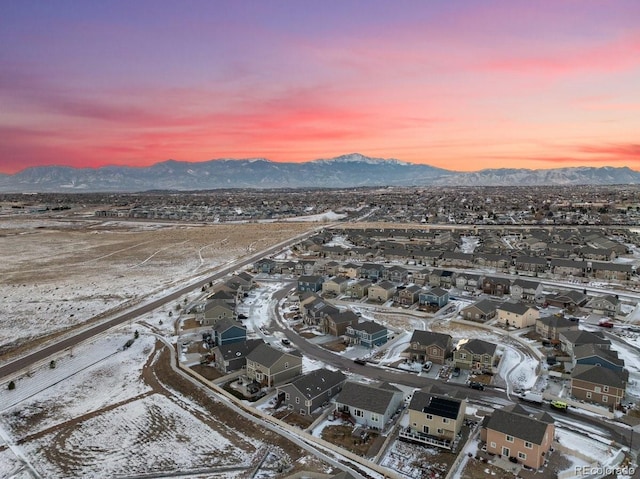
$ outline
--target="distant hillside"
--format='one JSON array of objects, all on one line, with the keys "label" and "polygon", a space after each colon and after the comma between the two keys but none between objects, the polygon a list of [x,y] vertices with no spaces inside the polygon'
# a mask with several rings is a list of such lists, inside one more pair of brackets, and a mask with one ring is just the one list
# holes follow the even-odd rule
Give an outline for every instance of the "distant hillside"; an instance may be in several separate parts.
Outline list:
[{"label": "distant hillside", "polygon": [[586,167],[545,170],[510,169],[492,169],[469,173],[457,172],[425,165],[407,163],[392,159],[371,158],[356,153],[330,159],[323,159],[302,163],[280,163],[262,159],[222,159],[203,162],[183,162],[170,160],[147,167],[126,167],[112,166],[97,168],[80,168],[49,166],[29,168],[12,175],[0,175],[0,192],[131,192],[153,190],[199,190],[229,188],[269,188],[395,186],[425,186],[430,185],[455,186],[546,185],[585,185],[640,184],[640,173],[627,168],[590,168]]}]

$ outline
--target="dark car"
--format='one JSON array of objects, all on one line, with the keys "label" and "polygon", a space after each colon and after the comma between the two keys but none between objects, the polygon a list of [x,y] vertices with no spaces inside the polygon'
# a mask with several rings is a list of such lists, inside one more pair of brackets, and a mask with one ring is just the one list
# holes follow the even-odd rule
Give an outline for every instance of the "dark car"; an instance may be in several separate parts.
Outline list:
[{"label": "dark car", "polygon": [[283,345],[287,345],[287,346],[291,344],[290,340],[286,338],[283,338],[281,341]]},{"label": "dark car", "polygon": [[454,377],[459,377],[461,372],[460,368],[459,367],[455,367],[453,370],[452,375]]},{"label": "dark car", "polygon": [[355,360],[354,358],[354,363],[361,365],[365,365],[367,364],[365,360],[360,358],[356,358]]},{"label": "dark car", "polygon": [[244,314],[240,313],[242,314],[238,314],[237,318],[240,320],[244,320],[248,319],[248,316]]},{"label": "dark car", "polygon": [[484,390],[484,384],[480,382],[478,382],[473,381],[469,383],[469,387],[473,389],[480,390],[480,391]]}]

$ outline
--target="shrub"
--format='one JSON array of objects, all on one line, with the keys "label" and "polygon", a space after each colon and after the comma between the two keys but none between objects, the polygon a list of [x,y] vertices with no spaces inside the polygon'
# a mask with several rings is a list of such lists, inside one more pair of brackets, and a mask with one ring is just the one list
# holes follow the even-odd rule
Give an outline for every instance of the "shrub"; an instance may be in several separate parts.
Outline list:
[{"label": "shrub", "polygon": [[14,390],[16,387],[15,383],[13,380],[9,382],[8,387],[9,390]]}]

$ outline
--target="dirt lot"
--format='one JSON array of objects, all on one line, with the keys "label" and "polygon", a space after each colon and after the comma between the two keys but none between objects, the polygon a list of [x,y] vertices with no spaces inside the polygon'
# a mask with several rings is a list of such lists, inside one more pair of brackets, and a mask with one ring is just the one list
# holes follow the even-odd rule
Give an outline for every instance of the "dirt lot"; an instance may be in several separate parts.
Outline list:
[{"label": "dirt lot", "polygon": [[37,338],[63,331],[93,320],[103,318],[196,278],[205,277],[218,267],[247,254],[259,251],[310,229],[314,226],[306,223],[197,225],[127,221],[104,221],[92,218],[82,219],[56,219],[21,217],[2,217],[0,221],[0,249],[3,253],[0,280],[0,297],[5,313],[0,320],[0,353],[4,356]]},{"label": "dirt lot", "polygon": [[368,437],[364,440],[358,435],[355,436],[352,434],[354,430],[354,426],[350,425],[332,425],[324,428],[322,432],[322,438],[329,442],[359,455],[366,456],[370,448],[378,436],[378,434],[374,432],[369,433]]}]

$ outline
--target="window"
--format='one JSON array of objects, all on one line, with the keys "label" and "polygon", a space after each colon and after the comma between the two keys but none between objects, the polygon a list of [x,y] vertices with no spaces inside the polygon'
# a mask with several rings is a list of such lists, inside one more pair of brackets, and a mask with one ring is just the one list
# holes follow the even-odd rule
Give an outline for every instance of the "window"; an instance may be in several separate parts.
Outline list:
[{"label": "window", "polygon": [[510,455],[510,449],[506,447],[503,446],[502,449],[502,456],[509,457]]},{"label": "window", "polygon": [[433,418],[434,417],[430,414],[426,414],[426,419],[428,420],[432,420]]},{"label": "window", "polygon": [[594,392],[597,393],[601,393],[601,387],[599,386],[595,386],[594,388]]},{"label": "window", "polygon": [[305,416],[306,412],[306,410],[304,409],[300,409],[300,414],[301,416]]},{"label": "window", "polygon": [[592,393],[590,392],[586,392],[586,398],[589,399],[592,397]]},{"label": "window", "polygon": [[295,398],[295,403],[298,404],[300,403],[300,398],[298,397]]},{"label": "window", "polygon": [[355,409],[354,411],[354,415],[357,417],[364,417],[364,414],[362,410]]},{"label": "window", "polygon": [[378,422],[379,420],[379,416],[376,414],[371,414],[371,420],[374,422]]},{"label": "window", "polygon": [[520,452],[518,452],[518,458],[522,460],[526,460],[527,456],[526,453]]},{"label": "window", "polygon": [[290,399],[290,395],[289,393],[285,393],[285,400],[289,400]]},{"label": "window", "polygon": [[603,386],[603,392],[609,392],[609,386]]},{"label": "window", "polygon": [[429,426],[423,425],[423,433],[428,434],[430,433],[430,429]]},{"label": "window", "polygon": [[490,445],[490,447],[494,449],[496,448],[496,444],[495,442],[491,442]]},{"label": "window", "polygon": [[449,419],[447,418],[442,418],[442,422],[446,424],[450,423],[449,422]]},{"label": "window", "polygon": [[289,362],[285,362],[284,367],[287,368],[289,367]]},{"label": "window", "polygon": [[524,446],[525,444],[525,448],[532,449],[533,447],[532,443],[527,441],[525,441]]},{"label": "window", "polygon": [[439,434],[443,434],[444,433],[444,429],[439,429],[441,428],[437,429],[437,433]]},{"label": "window", "polygon": [[505,438],[507,442],[514,442],[514,437],[510,435],[506,435],[506,438]]},{"label": "window", "polygon": [[464,358],[465,360],[467,356],[466,353],[460,353],[459,355],[460,359],[464,360]]},{"label": "window", "polygon": [[608,396],[604,395],[603,397],[602,395],[602,401],[606,403],[607,401],[608,403]]}]

